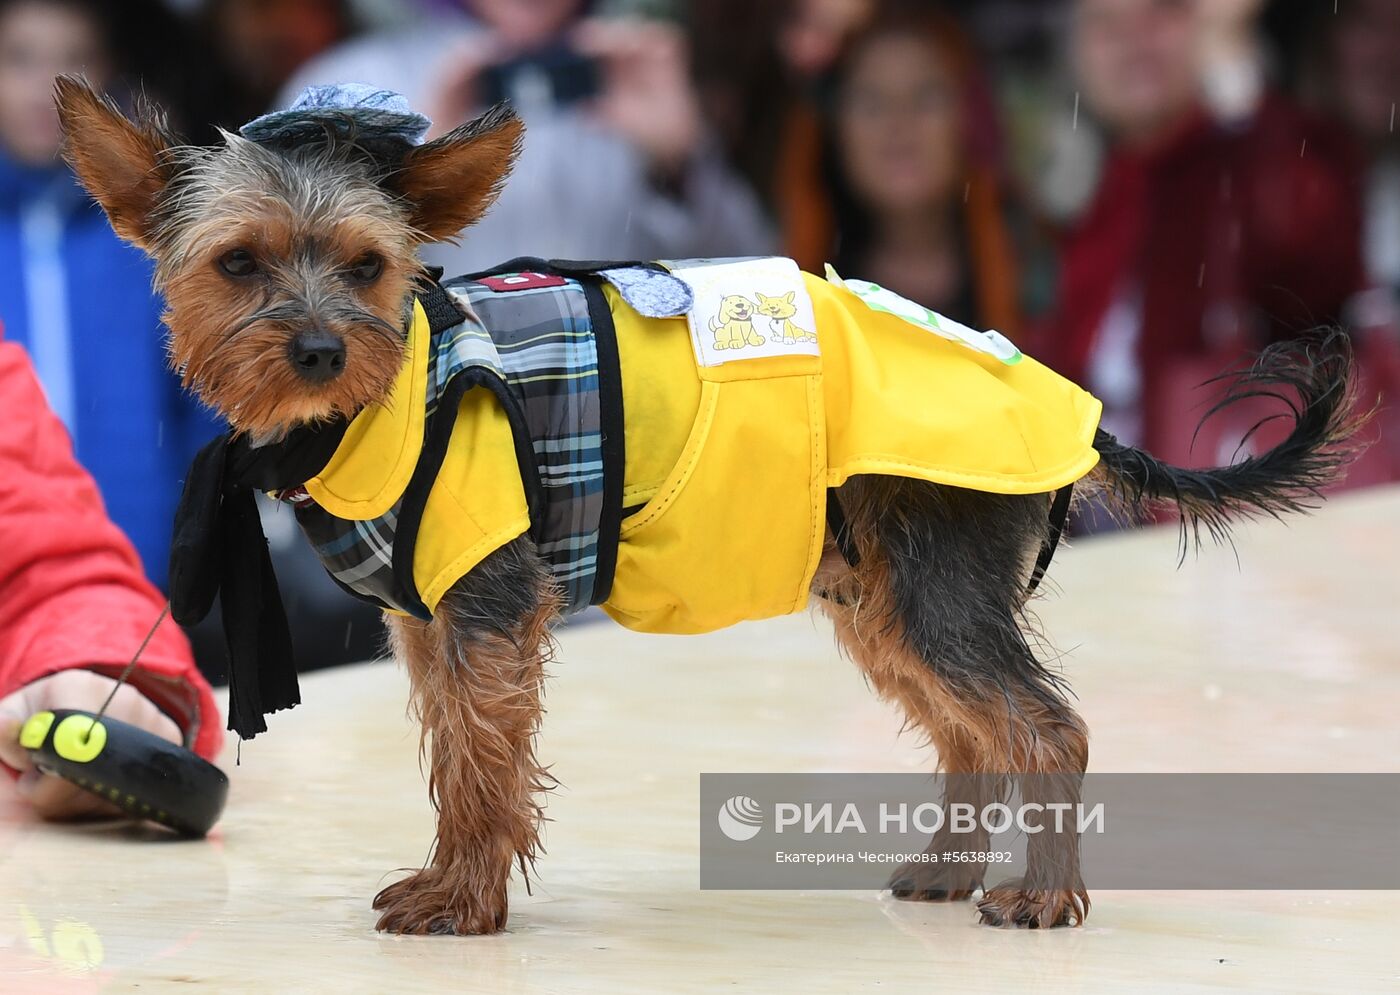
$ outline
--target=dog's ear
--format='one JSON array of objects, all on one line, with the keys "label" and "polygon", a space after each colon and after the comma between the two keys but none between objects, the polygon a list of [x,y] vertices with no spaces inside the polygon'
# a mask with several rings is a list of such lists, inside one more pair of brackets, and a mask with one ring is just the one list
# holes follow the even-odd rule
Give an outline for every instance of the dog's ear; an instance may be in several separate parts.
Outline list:
[{"label": "dog's ear", "polygon": [[519,152],[524,126],[509,107],[502,103],[475,120],[409,152],[401,168],[389,178],[389,186],[404,198],[411,207],[410,223],[430,241],[448,240],[481,218],[497,198]]},{"label": "dog's ear", "polygon": [[59,76],[55,81],[55,99],[65,137],[64,154],[86,188],[104,209],[115,231],[123,238],[143,248],[148,246],[152,212],[170,176],[170,165],[165,153],[173,141],[156,113],[143,114],[139,124],[126,119],[113,103],[96,92],[84,79],[72,76]]},{"label": "dog's ear", "polygon": [[784,296],[784,301],[790,304],[795,302],[795,291],[788,291]]}]

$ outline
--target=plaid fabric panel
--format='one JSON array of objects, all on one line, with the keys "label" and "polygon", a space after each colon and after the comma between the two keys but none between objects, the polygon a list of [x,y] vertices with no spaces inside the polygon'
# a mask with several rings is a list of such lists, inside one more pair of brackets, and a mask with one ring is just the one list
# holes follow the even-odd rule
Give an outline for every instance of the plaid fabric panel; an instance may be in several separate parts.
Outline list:
[{"label": "plaid fabric panel", "polygon": [[292,497],[284,497],[294,508],[298,522],[319,556],[325,569],[341,586],[364,599],[395,610],[408,611],[415,598],[404,593],[394,576],[393,565],[394,540],[399,510],[398,502],[384,516],[364,521],[342,520],[331,515],[311,500],[299,501]]},{"label": "plaid fabric panel", "polygon": [[[599,527],[603,502],[603,465],[598,388],[598,357],[586,298],[580,283],[570,280],[561,285],[499,291],[474,281],[448,281],[442,286],[469,306],[470,318],[444,334],[438,354],[438,380],[443,385],[464,365],[485,364],[501,373],[523,408],[545,497],[543,521],[531,523],[539,551],[549,563],[564,594],[566,612],[579,610],[591,602],[596,574]],[[484,355],[481,338],[487,328],[495,357]]]},{"label": "plaid fabric panel", "polygon": [[[545,497],[542,521],[532,522],[532,534],[564,593],[566,613],[588,606],[594,590],[603,487],[597,355],[585,294],[578,283],[497,293],[479,283],[459,279],[442,284],[468,314],[460,324],[431,334],[426,404],[430,419],[452,378],[473,367],[486,367],[504,380],[524,412]],[[395,536],[402,500],[378,519],[347,521],[330,515],[299,489],[281,496],[294,507],[297,519],[330,575],[347,590],[379,605],[410,612],[416,592],[404,592],[394,576],[393,563]]]}]

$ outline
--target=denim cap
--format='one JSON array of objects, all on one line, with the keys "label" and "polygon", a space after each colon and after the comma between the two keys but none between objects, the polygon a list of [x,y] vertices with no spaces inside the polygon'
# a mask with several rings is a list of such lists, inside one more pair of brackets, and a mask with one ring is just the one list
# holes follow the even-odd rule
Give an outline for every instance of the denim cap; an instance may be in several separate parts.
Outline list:
[{"label": "denim cap", "polygon": [[352,125],[359,133],[381,138],[398,138],[411,145],[421,144],[431,123],[427,117],[412,110],[403,94],[362,83],[340,83],[308,86],[287,109],[264,114],[239,128],[244,137],[255,142],[266,142],[322,132],[327,125],[348,131]]}]

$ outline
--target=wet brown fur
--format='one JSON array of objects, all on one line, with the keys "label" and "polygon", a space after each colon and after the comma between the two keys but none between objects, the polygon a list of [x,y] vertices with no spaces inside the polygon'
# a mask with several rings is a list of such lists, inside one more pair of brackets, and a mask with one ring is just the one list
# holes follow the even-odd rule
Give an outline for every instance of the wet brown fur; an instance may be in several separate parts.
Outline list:
[{"label": "wet brown fur", "polygon": [[[1027,800],[1076,803],[1088,756],[1087,730],[1054,677],[1030,671],[1026,679],[991,655],[992,641],[981,645],[972,630],[1005,625],[1022,631],[1027,582],[1048,527],[1046,496],[1003,499],[1015,512],[993,506],[975,516],[959,506],[967,492],[897,478],[855,477],[838,492],[861,557],[857,568],[850,569],[829,539],[813,588],[827,595],[817,603],[834,624],[839,645],[861,669],[877,695],[901,708],[908,722],[935,747],[945,779],[945,803],[969,802],[979,807],[1000,797],[999,781],[1013,774],[1029,774],[1020,784]],[[921,516],[911,527],[946,548],[935,552],[971,584],[972,569],[1006,578],[1007,599],[984,599],[977,610],[989,616],[969,619],[969,631],[953,637],[982,662],[969,674],[968,661],[940,658],[933,640],[910,634],[917,621],[896,597],[892,570],[920,569],[921,565],[893,564],[882,532],[910,511]],[[1082,924],[1091,903],[1078,875],[1078,848],[1073,836],[1047,833],[1031,838],[1027,876],[1073,887],[1036,887],[1034,882],[1008,881],[986,891],[978,909],[985,924],[1042,927]],[[984,886],[985,864],[912,862],[897,870],[889,883],[893,894],[905,900],[962,901]],[[913,581],[926,588],[927,612],[943,615],[967,599],[929,572]],[[961,560],[955,531],[964,536],[986,536],[980,517],[1012,538],[1001,547],[985,541],[979,560]],[[938,834],[926,852],[986,850],[986,838]]]},{"label": "wet brown fur", "polygon": [[[448,595],[432,622],[388,615],[391,644],[396,656],[407,664],[412,684],[411,709],[421,724],[420,755],[428,760],[430,797],[438,815],[436,840],[428,866],[380,891],[372,906],[381,912],[377,928],[395,933],[464,934],[492,933],[504,928],[508,911],[507,882],[515,865],[527,879],[541,850],[539,837],[544,792],[555,783],[534,754],[534,738],[542,716],[545,667],[553,651],[549,628],[558,616],[559,595],[527,540],[519,540],[494,556]],[[490,603],[494,584],[519,584],[523,614],[513,620],[483,624],[483,619],[515,614]]]},{"label": "wet brown fur", "polygon": [[[273,437],[303,422],[354,413],[386,394],[402,362],[402,336],[421,241],[450,237],[485,212],[508,173],[522,133],[515,117],[496,111],[425,146],[378,155],[338,137],[281,149],[263,148],[231,134],[214,150],[179,146],[151,111],[132,124],[79,80],[59,79],[56,91],[72,164],[122,236],[151,252],[169,306],[170,356],[186,383],[244,432]],[[861,562],[849,568],[830,541],[813,586],[843,648],[880,696],[897,704],[938,751],[948,801],[992,801],[1017,777],[1025,800],[1075,802],[1088,761],[1087,728],[1069,703],[1063,678],[1036,659],[1024,614],[1028,578],[1048,531],[1049,495],[1001,496],[895,478],[855,477],[838,491]],[[527,876],[539,852],[543,797],[552,780],[533,752],[560,594],[528,538],[494,552],[448,592],[431,622],[390,617],[391,646],[408,668],[438,829],[429,864],[378,893],[379,929],[400,933],[492,933],[507,924],[507,881],[516,866]],[[1186,520],[1217,534],[1227,515],[1294,512],[1341,468],[1348,432],[1349,353],[1334,344],[1298,361],[1281,354],[1263,357],[1247,383],[1280,384],[1300,394],[1295,432],[1283,446],[1222,471],[1179,471],[1100,433],[1102,463],[1079,490],[1098,490],[1132,516],[1163,502],[1182,508]],[[1026,879],[984,886],[985,866],[912,864],[897,871],[889,886],[901,899],[965,900],[982,888],[978,910],[984,923],[1038,928],[1082,923],[1089,910],[1073,835],[1043,833],[1031,840]],[[289,340],[308,325],[332,332],[346,342],[345,373],[322,385],[299,379],[288,361]],[[230,278],[219,263],[234,248],[251,251],[258,261],[257,278]],[[366,284],[349,279],[346,269],[372,252],[384,262],[376,280]],[[976,840],[935,838],[929,848],[976,849]]]}]

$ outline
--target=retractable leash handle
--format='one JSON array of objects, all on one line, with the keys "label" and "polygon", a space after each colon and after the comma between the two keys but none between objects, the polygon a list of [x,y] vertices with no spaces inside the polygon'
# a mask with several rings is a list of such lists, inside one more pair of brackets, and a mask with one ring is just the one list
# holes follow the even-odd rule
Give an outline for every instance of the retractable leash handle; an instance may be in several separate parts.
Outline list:
[{"label": "retractable leash handle", "polygon": [[20,741],[42,773],[55,775],[115,805],[133,817],[153,821],[187,836],[202,838],[219,819],[228,795],[228,780],[223,771],[196,754],[129,723],[83,711],[56,709],[35,713],[21,726]]}]

